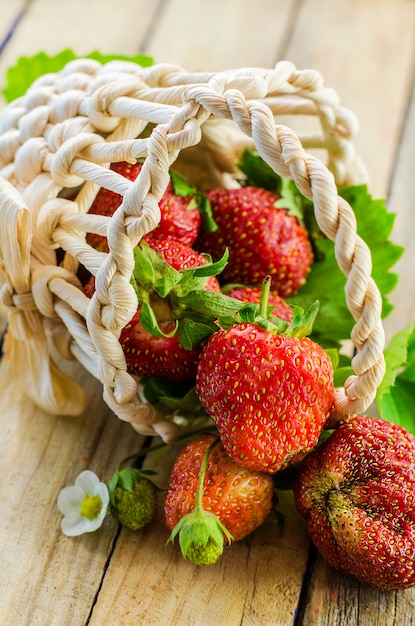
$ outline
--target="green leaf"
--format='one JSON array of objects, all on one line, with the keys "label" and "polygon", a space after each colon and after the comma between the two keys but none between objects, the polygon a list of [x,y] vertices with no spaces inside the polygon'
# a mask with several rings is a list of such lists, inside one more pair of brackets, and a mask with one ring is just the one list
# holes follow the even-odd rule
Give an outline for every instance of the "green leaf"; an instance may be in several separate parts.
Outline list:
[{"label": "green leaf", "polygon": [[352,367],[348,366],[349,367],[340,367],[334,370],[334,386],[337,387],[343,387],[345,382],[349,377],[350,376],[355,375],[355,373]]},{"label": "green leaf", "polygon": [[[321,236],[317,237],[313,233],[313,244],[315,251],[315,259],[305,285],[293,296],[286,298],[289,305],[297,304],[305,308],[311,305],[317,298],[320,302],[320,313],[315,322],[311,338],[326,347],[340,347],[340,342],[350,338],[350,334],[355,322],[347,307],[344,293],[346,278],[338,267],[334,252],[334,243]],[[391,311],[392,307],[387,298],[397,282],[397,275],[390,271],[404,250],[389,241],[395,215],[388,212],[383,201],[373,199],[364,185],[342,189],[339,193],[349,201],[356,215],[358,233],[366,242],[371,252],[373,260],[373,277],[381,292],[383,304],[383,318]]]},{"label": "green leaf", "polygon": [[245,176],[244,184],[247,186],[254,186],[259,187],[280,195],[281,191],[281,177],[273,171],[273,169],[257,154],[248,149],[245,149],[242,154],[240,163],[238,163],[238,167]]},{"label": "green leaf", "polygon": [[181,174],[174,170],[170,169],[169,172],[171,180],[174,193],[178,196],[183,197],[194,196],[198,193],[196,188],[188,182],[186,178]]},{"label": "green leaf", "polygon": [[408,355],[411,359],[411,351],[412,345],[415,341],[415,324],[410,324],[401,331],[396,334],[390,341],[384,353],[386,366],[386,372],[382,382],[378,389],[378,396],[388,392],[393,385],[398,374],[404,367],[408,365]]},{"label": "green leaf", "polygon": [[368,245],[371,252],[373,269],[372,276],[382,294],[383,312],[383,318],[390,314],[393,308],[386,296],[391,293],[396,286],[399,278],[397,274],[390,271],[391,267],[398,261],[404,250],[401,246],[396,245],[389,240],[393,227],[395,215],[387,211],[384,201],[380,199],[373,199],[365,185],[357,186],[340,189],[340,195],[348,201],[353,208],[357,221],[357,232]]},{"label": "green leaf", "polygon": [[249,149],[245,149],[242,154],[241,161],[238,165],[239,169],[244,173],[246,177],[243,185],[260,187],[278,195],[280,199],[276,201],[275,206],[278,208],[286,209],[288,213],[296,217],[300,222],[304,222],[304,208],[306,200],[299,191],[294,182],[290,179],[279,176],[260,156]]},{"label": "green leaf", "polygon": [[190,293],[181,299],[181,303],[193,311],[210,316],[219,317],[226,317],[232,315],[245,306],[245,303],[242,302],[218,292],[216,292],[205,290],[195,290]]},{"label": "green leaf", "polygon": [[184,395],[184,396],[180,398],[169,396],[160,396],[159,401],[164,405],[170,408],[170,409],[184,411],[195,414],[196,413],[200,413],[203,409],[197,394],[194,387]]},{"label": "green leaf", "polygon": [[142,378],[140,382],[143,386],[144,397],[151,403],[155,404],[163,398],[169,398],[180,401],[183,398],[194,388],[194,380],[178,381],[170,381],[156,375],[155,377]]},{"label": "green leaf", "polygon": [[175,335],[178,325],[177,320],[175,326],[171,331],[166,333],[161,330],[158,324],[157,319],[151,306],[146,302],[142,302],[140,312],[140,321],[144,329],[148,332],[156,336],[169,338]]},{"label": "green leaf", "polygon": [[304,198],[299,192],[294,182],[291,180],[285,178],[281,178],[280,193],[281,197],[275,204],[276,207],[286,209],[288,213],[296,217],[300,223],[304,221]]},{"label": "green leaf", "polygon": [[304,312],[302,308],[295,306],[293,310],[294,315],[292,320],[285,330],[284,334],[293,337],[305,337],[310,335],[319,311],[320,304],[318,300],[317,300]]},{"label": "green leaf", "polygon": [[[40,52],[31,57],[23,56],[18,59],[15,65],[9,68],[6,73],[5,87],[3,89],[3,95],[8,103],[23,95],[34,81],[41,76],[45,74],[58,72],[69,62],[79,57],[75,52],[70,49],[66,49],[55,55],[51,56],[44,52]],[[153,64],[153,59],[149,56],[140,54],[132,56],[120,55],[104,55],[97,51],[94,51],[82,57],[94,59],[102,63],[108,62],[112,60],[125,60],[133,62],[145,67]]]},{"label": "green leaf", "polygon": [[184,317],[179,321],[178,328],[178,333],[179,341],[183,348],[187,350],[191,350],[211,335],[216,330],[218,330],[218,326],[214,322],[208,323],[208,321],[199,321]]},{"label": "green leaf", "polygon": [[189,270],[182,270],[182,274],[186,277],[187,273],[191,273],[194,277],[207,277],[216,276],[222,272],[226,265],[228,261],[229,257],[229,251],[230,250],[226,249],[222,257],[218,261],[214,262],[209,262],[205,264],[195,267]]},{"label": "green leaf", "polygon": [[216,232],[219,228],[213,217],[212,208],[209,200],[206,195],[200,194],[198,197],[198,201],[199,211],[201,218],[201,227],[204,232]]},{"label": "green leaf", "polygon": [[140,469],[129,467],[115,473],[107,484],[111,503],[114,507],[115,489],[120,486],[124,490],[131,493],[133,490],[134,483],[138,480],[143,477],[147,478],[156,475],[156,471],[149,469]]},{"label": "green leaf", "polygon": [[135,262],[134,273],[134,277],[138,284],[145,288],[148,292],[154,290],[161,298],[165,298],[170,291],[182,280],[182,273],[174,268],[166,262],[162,254],[151,248],[146,241],[141,241],[139,245],[134,248],[134,258]]},{"label": "green leaf", "polygon": [[385,351],[386,372],[383,380],[378,389],[376,399],[380,416],[384,419],[402,426],[415,435],[415,418],[413,408],[413,401],[415,397],[415,323],[412,323],[394,336]]},{"label": "green leaf", "polygon": [[[144,288],[151,289],[156,279],[154,267],[149,253],[147,253],[148,244],[141,242],[141,244],[135,247],[133,251],[134,257],[134,270],[132,278],[132,281],[138,283]],[[143,244],[145,244],[145,248],[144,250]]]}]

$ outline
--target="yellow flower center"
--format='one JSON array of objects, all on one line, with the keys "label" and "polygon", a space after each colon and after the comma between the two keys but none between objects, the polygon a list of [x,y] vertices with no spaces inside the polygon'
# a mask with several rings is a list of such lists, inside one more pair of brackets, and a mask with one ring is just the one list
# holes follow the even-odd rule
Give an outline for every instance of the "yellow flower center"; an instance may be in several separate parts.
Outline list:
[{"label": "yellow flower center", "polygon": [[102,509],[102,501],[99,495],[93,495],[85,497],[81,504],[81,512],[82,516],[88,518],[86,519],[92,520],[96,518],[100,513]]}]

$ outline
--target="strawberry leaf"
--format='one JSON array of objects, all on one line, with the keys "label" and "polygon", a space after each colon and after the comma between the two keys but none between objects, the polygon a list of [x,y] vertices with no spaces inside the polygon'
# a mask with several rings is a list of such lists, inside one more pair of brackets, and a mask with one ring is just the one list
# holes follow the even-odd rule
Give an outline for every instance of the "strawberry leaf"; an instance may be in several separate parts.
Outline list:
[{"label": "strawberry leaf", "polygon": [[206,339],[214,332],[219,329],[214,322],[209,323],[206,321],[204,322],[185,317],[179,321],[178,328],[178,335],[180,343],[184,349],[191,350],[198,345],[204,340]]},{"label": "strawberry leaf", "polygon": [[[195,268],[193,270],[194,275],[198,277],[205,277],[216,276],[222,272],[226,265],[228,261],[229,257],[229,251],[227,247],[222,257],[218,261],[214,262],[210,262]],[[185,273],[186,269],[182,272]]]},{"label": "strawberry leaf", "polygon": [[175,170],[170,169],[169,172],[174,193],[178,196],[182,197],[195,196],[198,192],[196,188],[188,182],[186,178]]},{"label": "strawberry leaf", "polygon": [[293,306],[293,319],[287,327],[284,333],[285,335],[293,337],[305,337],[311,334],[319,309],[320,304],[317,299],[304,313],[303,309],[297,306]]},{"label": "strawberry leaf", "polygon": [[388,239],[392,232],[395,214],[388,212],[382,199],[372,199],[365,185],[357,186],[340,189],[340,195],[347,200],[354,210],[357,221],[357,232],[368,245],[371,251],[373,268],[372,275],[382,295],[383,313],[384,318],[391,313],[393,307],[386,297],[396,286],[399,278],[397,274],[390,272],[390,268],[398,261],[404,250],[401,246],[396,245]]},{"label": "strawberry leaf", "polygon": [[[344,290],[346,279],[338,267],[334,252],[334,243],[322,236],[318,237],[313,236],[313,243],[315,250],[315,261],[305,284],[296,295],[286,298],[289,304],[297,304],[305,308],[311,305],[317,298],[320,302],[320,313],[315,322],[311,337],[325,347],[340,347],[341,340],[349,339],[352,328],[355,322],[347,307]],[[403,248],[394,244],[389,240],[394,220],[394,214],[388,212],[383,200],[373,200],[365,185],[344,188],[338,192],[351,204],[356,215],[358,233],[366,242],[371,252],[373,260],[373,277],[381,292],[383,305],[383,318],[391,312],[392,306],[386,297],[396,285],[398,277],[391,269],[403,252]]]},{"label": "strawberry leaf", "polygon": [[162,255],[150,247],[147,242],[141,241],[139,245],[134,248],[134,258],[135,262],[134,273],[134,277],[138,284],[148,291],[154,290],[161,298],[165,298],[168,293],[182,280],[182,274],[167,263]]},{"label": "strawberry leaf", "polygon": [[181,298],[180,302],[192,311],[203,314],[212,315],[215,317],[227,317],[232,315],[247,305],[242,302],[218,292],[216,292],[205,290],[194,290],[182,298]]},{"label": "strawberry leaf", "polygon": [[169,338],[175,335],[178,325],[177,319],[174,327],[171,331],[166,333],[161,330],[158,324],[157,319],[152,308],[148,303],[144,301],[141,305],[140,314],[140,321],[144,329],[148,332],[156,336]]},{"label": "strawberry leaf", "polygon": [[285,178],[281,178],[280,191],[281,198],[274,205],[279,208],[286,209],[288,213],[296,217],[302,224],[304,220],[304,204],[305,200],[298,190],[294,182]]},{"label": "strawberry leaf", "polygon": [[[17,60],[16,64],[8,69],[6,75],[6,83],[3,89],[3,95],[6,101],[10,102],[23,95],[34,81],[41,76],[45,74],[58,72],[69,62],[79,58],[71,49],[65,49],[56,55],[50,56],[44,52],[40,52],[31,57],[22,56]],[[152,65],[154,60],[150,57],[142,54],[133,56],[119,55],[104,55],[97,51],[93,51],[82,58],[91,58],[103,63],[113,60],[124,60],[133,62],[145,67]]]},{"label": "strawberry leaf", "polygon": [[376,399],[379,412],[382,418],[402,426],[415,435],[415,420],[413,412],[413,399],[415,395],[415,323],[412,323],[394,336],[385,351],[386,372],[383,380],[378,389]]},{"label": "strawberry leaf", "polygon": [[[141,378],[140,383],[142,385],[144,395],[148,402],[155,404],[163,399],[169,399],[172,403],[184,401],[185,398],[191,393],[195,394],[194,387],[194,380],[176,381],[170,381],[158,376],[145,378],[145,377]],[[197,404],[194,406],[199,406],[200,402],[197,397]]]},{"label": "strawberry leaf", "polygon": [[212,208],[209,199],[204,194],[198,194],[198,201],[199,211],[201,219],[201,227],[204,232],[215,232],[218,230],[218,226],[215,221],[213,217]]},{"label": "strawberry leaf", "polygon": [[254,153],[249,149],[245,149],[242,154],[240,163],[238,163],[238,167],[245,176],[243,183],[246,186],[254,186],[263,188],[279,195],[281,194],[281,177],[273,171],[273,169],[258,155]]}]

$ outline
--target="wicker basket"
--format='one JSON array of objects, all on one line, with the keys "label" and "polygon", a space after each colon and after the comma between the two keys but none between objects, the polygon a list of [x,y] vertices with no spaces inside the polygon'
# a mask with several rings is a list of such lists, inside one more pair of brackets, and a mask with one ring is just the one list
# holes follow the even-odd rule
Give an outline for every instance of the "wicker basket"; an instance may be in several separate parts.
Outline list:
[{"label": "wicker basket", "polygon": [[[78,414],[84,406],[84,391],[57,366],[51,354],[55,352],[67,359],[76,359],[103,384],[104,399],[114,412],[142,434],[159,434],[166,440],[174,439],[176,426],[139,398],[139,382],[128,373],[118,336],[138,307],[130,279],[134,264],[133,248],[158,222],[158,203],[168,183],[170,164],[185,172],[193,182],[205,188],[214,184],[235,186],[235,165],[244,147],[253,146],[276,173],[293,180],[302,194],[313,201],[318,226],[335,244],[336,259],[346,278],[346,303],[356,322],[350,337],[357,351],[352,363],[356,375],[349,378],[344,388],[336,391],[335,413],[345,416],[362,412],[371,404],[384,373],[384,336],[381,320],[381,297],[371,277],[370,250],[357,234],[353,209],[338,195],[337,186],[365,182],[365,173],[355,154],[352,142],[357,126],[355,117],[340,105],[336,92],[324,86],[321,75],[313,70],[298,71],[290,62],[279,62],[274,69],[249,68],[217,73],[190,73],[171,65],[155,65],[146,69],[132,63],[116,61],[103,64],[85,59],[70,62],[61,72],[38,78],[23,97],[8,105],[0,115],[0,211],[1,299],[8,313],[8,331],[5,344],[5,365],[36,403],[51,414]],[[123,195],[123,204],[110,219],[87,213],[100,186]],[[319,124],[319,131],[304,136],[275,121],[280,116],[314,116]],[[131,161],[145,157],[144,166],[134,183],[108,169],[111,162]],[[96,295],[90,300],[84,295],[77,274],[80,264],[96,276]],[[86,243],[86,232],[95,232],[108,237],[110,253],[97,252]],[[324,149],[327,165],[305,150]],[[65,251],[57,263],[57,248]],[[76,200],[66,199],[75,191]]]}]

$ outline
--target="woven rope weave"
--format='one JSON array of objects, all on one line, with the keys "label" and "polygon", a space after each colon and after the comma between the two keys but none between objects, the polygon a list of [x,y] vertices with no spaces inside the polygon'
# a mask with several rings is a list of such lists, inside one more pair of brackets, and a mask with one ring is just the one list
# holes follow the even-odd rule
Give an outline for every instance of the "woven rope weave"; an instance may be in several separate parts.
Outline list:
[{"label": "woven rope weave", "polygon": [[[5,346],[5,360],[27,394],[48,412],[73,415],[82,411],[84,391],[56,367],[51,356],[50,341],[65,358],[75,358],[103,383],[104,399],[117,415],[143,434],[159,434],[167,441],[175,436],[175,425],[158,415],[152,406],[139,401],[139,382],[127,373],[124,356],[117,337],[136,311],[137,301],[130,279],[134,264],[133,247],[159,223],[159,201],[169,181],[168,169],[173,162],[197,175],[197,182],[202,188],[214,184],[235,186],[235,166],[243,148],[253,146],[275,172],[294,181],[300,192],[314,203],[316,221],[325,235],[335,242],[336,262],[347,277],[346,302],[356,322],[350,337],[357,351],[352,364],[356,375],[349,378],[344,389],[337,389],[335,411],[342,415],[357,414],[370,406],[384,373],[384,336],[381,320],[381,296],[371,277],[371,258],[369,249],[357,234],[353,209],[338,195],[337,186],[365,182],[365,171],[355,154],[352,141],[358,127],[353,113],[341,107],[336,92],[324,86],[321,75],[313,70],[297,70],[290,62],[280,62],[272,69],[249,68],[218,73],[190,73],[171,65],[155,65],[146,69],[132,63],[115,61],[103,65],[85,58],[69,63],[60,73],[42,76],[30,87],[26,94],[6,107],[0,115],[0,256],[1,298],[8,311],[9,325]],[[100,186],[124,196],[122,204],[111,218],[87,214]],[[303,134],[276,122],[279,116],[313,116],[319,123],[319,131]],[[133,183],[108,168],[111,162],[134,161],[146,158],[139,176]],[[77,274],[80,264],[96,276],[96,293],[90,301],[84,294]],[[108,236],[109,254],[95,251],[85,242],[88,231]],[[309,149],[323,149],[328,157],[326,166]],[[64,251],[62,261],[57,265],[57,248]],[[73,200],[68,192],[77,190]]]}]

